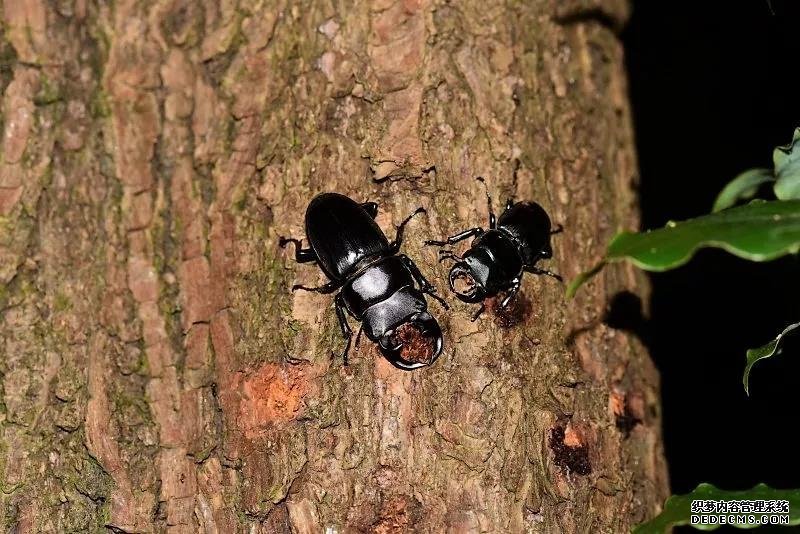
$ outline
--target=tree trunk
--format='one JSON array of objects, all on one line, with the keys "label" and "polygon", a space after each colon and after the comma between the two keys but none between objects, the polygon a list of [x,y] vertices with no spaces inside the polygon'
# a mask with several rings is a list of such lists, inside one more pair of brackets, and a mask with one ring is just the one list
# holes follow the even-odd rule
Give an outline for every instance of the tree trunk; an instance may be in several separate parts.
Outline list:
[{"label": "tree trunk", "polygon": [[[422,241],[487,222],[486,203],[476,176],[485,176],[498,206],[509,196],[539,201],[566,230],[552,239],[556,257],[545,265],[569,278],[599,258],[604,243],[620,227],[636,228],[636,165],[618,29],[628,7],[620,0],[518,2],[410,0],[353,3],[265,0],[4,0],[0,76],[4,92],[0,176],[0,307],[2,311],[2,530],[20,532],[319,532],[622,532],[656,512],[668,490],[661,444],[657,374],[639,340],[601,322],[608,302],[619,291],[647,292],[645,281],[630,267],[609,268],[570,303],[554,279],[526,275],[514,315],[469,321],[473,308],[446,295],[446,267]],[[315,193],[333,190],[381,204],[378,222],[388,232],[419,205],[428,210],[409,225],[404,248],[453,306],[449,313],[429,302],[445,333],[445,352],[432,367],[412,372],[396,371],[365,338],[348,365],[329,355],[342,349],[331,296],[290,292],[291,284],[324,282],[315,265],[299,265],[277,246],[278,235],[303,236],[304,208]]]}]

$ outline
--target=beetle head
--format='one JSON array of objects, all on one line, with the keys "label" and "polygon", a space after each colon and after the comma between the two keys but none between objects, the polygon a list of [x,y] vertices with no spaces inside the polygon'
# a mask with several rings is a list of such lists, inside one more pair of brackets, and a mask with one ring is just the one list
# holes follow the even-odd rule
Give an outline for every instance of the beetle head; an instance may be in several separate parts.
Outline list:
[{"label": "beetle head", "polygon": [[414,314],[407,321],[388,331],[378,339],[378,343],[383,354],[389,362],[400,369],[411,370],[433,364],[442,351],[443,341],[441,329],[436,320],[425,310]]},{"label": "beetle head", "polygon": [[449,282],[450,288],[461,301],[469,303],[475,303],[483,301],[486,296],[486,291],[478,277],[477,278],[470,265],[463,261],[458,261],[451,269],[449,275]]}]

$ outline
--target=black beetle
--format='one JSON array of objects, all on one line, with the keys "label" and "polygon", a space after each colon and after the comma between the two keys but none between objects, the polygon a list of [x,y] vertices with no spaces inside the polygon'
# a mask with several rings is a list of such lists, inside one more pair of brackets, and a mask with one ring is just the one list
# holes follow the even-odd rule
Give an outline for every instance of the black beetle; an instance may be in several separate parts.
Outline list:
[{"label": "black beetle", "polygon": [[336,193],[322,193],[314,198],[308,206],[305,217],[305,231],[311,248],[303,249],[299,239],[281,237],[279,243],[282,248],[291,242],[295,244],[295,258],[298,263],[316,262],[330,280],[327,284],[314,288],[297,285],[293,286],[292,291],[299,289],[328,294],[340,289],[334,300],[338,320],[346,345],[342,355],[346,364],[352,335],[345,313],[362,322],[362,327],[368,338],[378,343],[386,359],[398,368],[409,370],[432,364],[443,350],[442,332],[437,322],[428,312],[424,294],[428,294],[447,308],[446,302],[434,294],[436,290],[422,274],[412,260],[399,252],[405,227],[414,215],[426,211],[420,207],[397,226],[395,241],[390,243],[375,221],[378,206],[375,202],[357,203],[346,196]]},{"label": "black beetle", "polygon": [[[476,320],[485,309],[484,300],[508,290],[499,307],[504,310],[519,290],[523,272],[547,275],[562,280],[560,276],[550,271],[536,267],[538,260],[552,258],[550,236],[561,231],[561,226],[553,231],[549,216],[541,206],[534,202],[515,202],[509,199],[501,216],[496,220],[492,207],[491,197],[486,189],[489,217],[489,231],[477,227],[462,231],[443,240],[427,240],[424,244],[439,246],[452,245],[470,237],[476,237],[467,251],[460,258],[451,250],[439,250],[440,260],[449,259],[456,261],[449,274],[449,286],[461,301],[469,303],[481,302],[481,306],[471,319]],[[485,181],[479,177],[479,181],[486,187]]]}]

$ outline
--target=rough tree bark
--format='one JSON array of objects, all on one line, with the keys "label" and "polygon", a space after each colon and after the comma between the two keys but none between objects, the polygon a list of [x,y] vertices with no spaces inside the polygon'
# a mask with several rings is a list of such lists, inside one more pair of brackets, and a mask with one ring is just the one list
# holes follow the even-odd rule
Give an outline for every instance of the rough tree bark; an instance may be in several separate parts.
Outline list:
[{"label": "rough tree bark", "polygon": [[601,322],[610,297],[623,290],[647,293],[643,279],[628,267],[609,268],[571,303],[554,280],[525,276],[518,325],[506,329],[490,314],[471,324],[472,307],[454,302],[450,314],[431,304],[446,333],[446,351],[433,367],[412,373],[395,370],[365,341],[346,368],[329,354],[342,348],[330,296],[289,292],[292,283],[324,281],[314,266],[298,266],[276,245],[279,234],[301,236],[304,207],[314,194],[331,189],[382,205],[378,221],[387,231],[420,204],[429,211],[410,225],[405,249],[444,293],[446,269],[420,241],[486,221],[484,194],[473,177],[484,175],[498,204],[508,196],[539,201],[566,230],[554,239],[555,257],[548,266],[570,278],[599,257],[602,245],[618,227],[636,227],[636,169],[621,47],[615,32],[628,12],[624,1],[379,0],[351,3],[299,0],[3,0],[0,75],[3,90],[0,177],[0,303],[2,311],[2,529],[18,532],[235,532],[621,532],[657,511],[667,487],[661,444],[657,374],[638,340]]}]

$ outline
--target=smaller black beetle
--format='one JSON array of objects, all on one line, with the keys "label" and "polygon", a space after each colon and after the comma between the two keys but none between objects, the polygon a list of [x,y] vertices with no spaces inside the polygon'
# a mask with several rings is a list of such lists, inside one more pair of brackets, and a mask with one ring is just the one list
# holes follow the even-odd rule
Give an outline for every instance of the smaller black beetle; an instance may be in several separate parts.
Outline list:
[{"label": "smaller black beetle", "polygon": [[[562,230],[560,226],[553,231],[550,219],[545,210],[535,202],[515,202],[509,199],[501,216],[496,220],[492,207],[491,198],[486,188],[489,216],[489,231],[477,227],[462,231],[443,240],[427,240],[424,244],[439,246],[452,245],[470,237],[476,237],[461,258],[451,250],[439,250],[440,261],[447,259],[456,261],[449,274],[449,286],[460,300],[469,303],[481,302],[481,306],[471,319],[476,320],[485,309],[484,299],[496,296],[501,291],[508,291],[500,304],[501,310],[506,307],[519,290],[523,272],[546,275],[562,280],[560,276],[550,271],[536,267],[537,261],[552,258],[550,236]],[[484,179],[478,176],[479,181],[486,187]]]},{"label": "smaller black beetle", "polygon": [[[336,193],[324,193],[317,196],[310,202],[305,215],[305,229],[310,248],[303,250],[299,239],[281,237],[279,243],[282,248],[291,242],[295,244],[295,258],[298,263],[316,262],[330,280],[327,284],[314,288],[297,285],[293,286],[292,291],[299,289],[328,294],[340,289],[335,298],[335,308],[342,335],[347,340],[342,356],[346,364],[351,342],[352,333],[345,315],[345,311],[362,323],[363,330],[369,339],[378,343],[386,359],[398,368],[409,370],[432,364],[442,351],[442,332],[437,322],[428,312],[424,294],[428,294],[447,308],[446,302],[434,294],[436,290],[422,274],[410,258],[398,253],[402,242],[404,229],[413,216],[426,210],[419,208],[397,226],[395,241],[390,243],[374,220],[379,206],[373,202],[359,204],[346,196]],[[414,329],[413,337],[427,348],[428,354],[408,353],[416,348],[402,332],[410,327]]]}]

